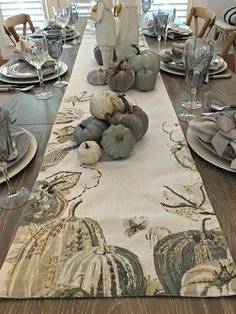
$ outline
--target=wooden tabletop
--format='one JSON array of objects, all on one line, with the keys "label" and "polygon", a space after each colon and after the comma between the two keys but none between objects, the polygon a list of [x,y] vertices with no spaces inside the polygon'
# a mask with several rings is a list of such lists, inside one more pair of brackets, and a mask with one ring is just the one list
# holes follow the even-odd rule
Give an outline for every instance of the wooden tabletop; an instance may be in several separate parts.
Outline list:
[{"label": "wooden tabletop", "polygon": [[[47,314],[56,313],[84,313],[88,314],[97,313],[130,314],[134,313],[183,314],[199,314],[206,313],[211,314],[236,313],[236,298],[232,297],[203,299],[199,298],[161,297],[142,297],[144,298],[86,299],[74,299],[68,300],[50,299],[20,300],[0,299],[0,314],[34,314],[43,313]],[[58,109],[65,90],[53,87],[51,81],[46,87],[53,90],[56,96],[47,101],[35,100],[33,92],[21,93],[1,93],[0,105],[7,107],[14,101],[20,102],[19,116],[16,123],[33,133],[37,137],[38,149],[35,157],[23,171],[12,180],[13,184],[20,184],[31,188],[37,177],[50,133]],[[209,197],[229,246],[231,253],[236,262],[236,174],[218,168],[202,159],[196,153],[192,152],[195,162],[204,182]],[[202,110],[206,110],[206,104],[216,100],[228,104],[235,102],[236,96],[236,75],[229,79],[212,80],[201,89],[200,95],[204,105]],[[16,210],[0,210],[0,265],[2,265],[17,228],[18,222],[24,207]],[[186,83],[183,77],[161,72],[167,91],[177,114],[183,110],[180,106],[181,101],[188,98]],[[64,78],[69,79],[77,52],[78,46],[65,50],[62,59],[70,66]],[[156,39],[147,38],[150,47],[156,48]],[[187,123],[182,123],[183,130],[186,131]],[[0,184],[1,192],[5,189],[5,184]]]}]

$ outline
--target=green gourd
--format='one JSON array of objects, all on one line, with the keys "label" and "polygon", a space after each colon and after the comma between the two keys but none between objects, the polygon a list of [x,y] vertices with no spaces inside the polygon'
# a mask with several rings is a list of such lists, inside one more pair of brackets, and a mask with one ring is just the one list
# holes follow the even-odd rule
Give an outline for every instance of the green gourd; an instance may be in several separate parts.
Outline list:
[{"label": "green gourd", "polygon": [[114,91],[120,92],[124,92],[128,90],[128,89],[132,87],[135,81],[135,73],[127,63],[125,60],[121,60],[117,66],[113,65],[110,66],[107,71],[107,83],[110,88]]},{"label": "green gourd", "polygon": [[135,85],[134,83],[135,88],[136,88],[141,91],[149,91],[153,89],[154,89],[156,82],[157,75],[151,70],[144,67],[138,71],[137,70],[135,81]]},{"label": "green gourd", "polygon": [[135,73],[142,69],[144,67],[151,70],[156,74],[158,74],[160,69],[160,56],[154,51],[146,49],[146,50],[141,51],[136,45],[132,45],[133,49],[134,48],[136,52],[137,53],[131,54],[127,57],[128,63],[130,66],[135,72]]},{"label": "green gourd", "polygon": [[101,68],[96,70],[92,70],[91,72],[89,72],[87,76],[87,80],[90,84],[95,85],[105,85],[107,84],[106,79],[105,73]]},{"label": "green gourd", "polygon": [[129,128],[124,127],[124,126],[120,124],[118,125],[111,125],[103,134],[101,144],[106,154],[110,156],[113,159],[125,158],[129,156],[132,151],[134,147],[135,142],[135,138],[132,132]]},{"label": "green gourd", "polygon": [[74,132],[74,139],[79,145],[83,142],[92,140],[97,142],[99,144],[101,140],[103,132],[108,128],[108,126],[106,122],[102,120],[96,118],[96,117],[91,116],[86,119],[82,120],[80,124],[75,127]]},{"label": "green gourd", "polygon": [[116,110],[108,117],[109,122],[114,125],[121,124],[130,129],[131,129],[136,141],[143,137],[144,135],[147,131],[149,123],[149,120],[147,115],[140,107],[136,105],[134,106],[129,104],[128,100],[122,95],[120,95],[121,100],[122,99],[125,106],[125,111],[123,112]]}]

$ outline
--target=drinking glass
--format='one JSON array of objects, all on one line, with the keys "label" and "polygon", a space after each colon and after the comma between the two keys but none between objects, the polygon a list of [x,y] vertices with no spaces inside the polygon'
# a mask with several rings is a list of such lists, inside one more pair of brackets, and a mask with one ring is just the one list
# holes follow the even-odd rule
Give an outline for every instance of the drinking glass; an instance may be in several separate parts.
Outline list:
[{"label": "drinking glass", "polygon": [[76,4],[66,5],[66,10],[69,10],[70,16],[69,22],[68,24],[72,26],[74,39],[73,40],[71,43],[73,45],[79,44],[80,42],[77,37],[76,34],[75,26],[78,20],[78,6]]},{"label": "drinking glass", "polygon": [[215,40],[208,40],[201,38],[192,38],[185,41],[184,55],[185,77],[186,82],[189,87],[191,92],[190,99],[190,106],[186,112],[179,115],[180,120],[187,122],[191,120],[196,117],[194,110],[194,104],[196,100],[197,89],[202,85],[207,75],[210,63],[214,53]]},{"label": "drinking glass", "polygon": [[44,64],[48,57],[48,49],[46,37],[42,34],[33,34],[31,35],[23,36],[20,41],[22,53],[23,53],[25,60],[36,68],[40,84],[41,90],[35,94],[35,98],[37,99],[44,100],[48,99],[54,96],[54,94],[50,91],[46,91],[44,90],[44,86],[43,77],[41,69],[42,65]]},{"label": "drinking glass", "polygon": [[30,193],[25,187],[21,187],[17,189],[14,189],[9,178],[7,166],[7,162],[11,155],[13,151],[13,143],[9,128],[10,122],[9,112],[1,107],[0,109],[0,173],[2,173],[6,181],[8,187],[8,191],[5,195],[0,195],[0,208],[5,209],[13,209],[22,205],[27,202]]},{"label": "drinking glass", "polygon": [[71,48],[72,46],[68,44],[65,44],[66,36],[66,30],[65,28],[68,23],[69,23],[70,17],[70,12],[67,8],[67,6],[66,6],[62,8],[57,8],[53,6],[52,8],[53,10],[54,18],[57,23],[58,24],[62,27],[63,33],[63,42],[64,40],[63,48]]},{"label": "drinking glass", "polygon": [[174,7],[166,6],[164,10],[164,11],[168,13],[168,18],[167,23],[166,30],[164,34],[164,49],[166,49],[166,45],[167,41],[168,30],[172,25],[174,23],[176,16],[176,8]]},{"label": "drinking glass", "polygon": [[157,34],[158,46],[158,50],[159,54],[161,51],[161,47],[160,45],[161,41],[161,37],[162,37],[165,35],[168,19],[169,14],[168,13],[161,10],[156,11],[158,12],[153,13],[153,29],[156,36]]},{"label": "drinking glass", "polygon": [[63,33],[62,29],[58,29],[60,30],[48,30],[43,32],[43,33],[46,37],[47,42],[48,46],[48,52],[49,56],[55,60],[57,71],[58,80],[52,85],[60,88],[68,85],[68,81],[62,80],[60,74],[60,58],[62,54],[63,48]]}]

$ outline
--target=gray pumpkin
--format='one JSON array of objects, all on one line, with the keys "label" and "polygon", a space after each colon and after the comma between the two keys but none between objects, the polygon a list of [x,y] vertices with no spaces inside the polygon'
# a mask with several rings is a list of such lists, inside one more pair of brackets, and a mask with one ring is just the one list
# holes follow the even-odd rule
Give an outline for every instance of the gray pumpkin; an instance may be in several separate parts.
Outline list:
[{"label": "gray pumpkin", "polygon": [[87,141],[95,141],[99,144],[101,140],[103,132],[108,128],[108,125],[102,120],[96,118],[92,116],[89,117],[89,118],[82,120],[82,122],[75,128],[74,133],[74,140],[79,144],[80,144]]},{"label": "gray pumpkin", "polygon": [[140,70],[136,73],[135,84],[134,83],[135,88],[136,88],[141,91],[148,91],[152,90],[155,86],[156,82],[156,79],[157,75],[151,70],[144,67],[144,68]]},{"label": "gray pumpkin", "polygon": [[[95,58],[97,62],[99,65],[103,65],[103,62],[100,48],[98,47],[100,46],[96,46],[93,51],[94,53]],[[117,57],[115,49],[113,51],[113,62],[116,62],[117,61]]]},{"label": "gray pumpkin", "polygon": [[112,90],[118,92],[125,92],[130,88],[132,87],[135,81],[135,74],[133,70],[130,67],[125,60],[121,60],[117,66],[113,65],[110,66],[107,71],[107,83]]},{"label": "gray pumpkin", "polygon": [[104,70],[100,68],[100,69],[93,70],[89,72],[87,76],[87,80],[90,84],[95,85],[105,85],[107,84]]}]

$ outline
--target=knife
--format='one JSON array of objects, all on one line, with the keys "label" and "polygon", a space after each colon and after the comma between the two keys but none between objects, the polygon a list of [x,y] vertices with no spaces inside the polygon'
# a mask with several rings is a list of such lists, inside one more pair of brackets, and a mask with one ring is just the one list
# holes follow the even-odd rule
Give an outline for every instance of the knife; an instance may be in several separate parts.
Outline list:
[{"label": "knife", "polygon": [[233,75],[230,73],[226,73],[228,74],[221,74],[209,75],[209,78],[212,79],[218,79],[229,78]]}]

